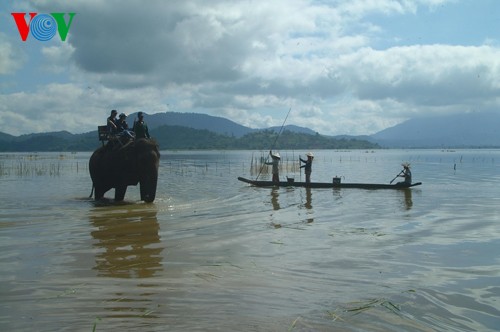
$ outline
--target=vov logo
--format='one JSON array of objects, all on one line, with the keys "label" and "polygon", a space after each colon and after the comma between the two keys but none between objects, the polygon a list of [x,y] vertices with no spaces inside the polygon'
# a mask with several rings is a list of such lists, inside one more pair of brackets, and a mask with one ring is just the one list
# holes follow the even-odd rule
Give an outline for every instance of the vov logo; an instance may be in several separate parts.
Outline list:
[{"label": "vov logo", "polygon": [[57,31],[62,41],[65,41],[71,25],[73,18],[76,14],[74,13],[68,13],[69,17],[68,23],[64,20],[65,13],[53,13],[47,14],[29,13],[29,22],[25,20],[26,13],[11,13],[17,26],[22,41],[26,41],[29,33],[36,39],[40,41],[47,41],[52,39],[55,35]]}]

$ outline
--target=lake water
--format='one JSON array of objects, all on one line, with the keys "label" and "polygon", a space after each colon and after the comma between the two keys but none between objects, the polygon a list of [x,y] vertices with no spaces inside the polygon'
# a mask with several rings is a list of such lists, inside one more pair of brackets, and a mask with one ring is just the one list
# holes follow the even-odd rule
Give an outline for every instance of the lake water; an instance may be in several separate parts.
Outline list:
[{"label": "lake water", "polygon": [[[411,161],[414,182],[421,181],[423,185],[407,190],[369,190],[353,189],[255,188],[237,180],[238,176],[255,179],[261,168],[254,163],[266,152],[253,151],[162,151],[157,198],[153,204],[139,202],[139,187],[129,187],[124,204],[96,203],[89,199],[91,184],[87,165],[90,153],[0,154],[0,331],[496,331],[500,330],[500,150],[399,150],[343,151],[319,150],[315,153],[312,181],[328,182],[337,175],[345,182],[388,183],[401,170],[401,162]],[[297,167],[298,156],[308,151],[280,151],[283,162],[281,176],[304,180]],[[258,179],[270,179],[270,174],[263,170]]]}]

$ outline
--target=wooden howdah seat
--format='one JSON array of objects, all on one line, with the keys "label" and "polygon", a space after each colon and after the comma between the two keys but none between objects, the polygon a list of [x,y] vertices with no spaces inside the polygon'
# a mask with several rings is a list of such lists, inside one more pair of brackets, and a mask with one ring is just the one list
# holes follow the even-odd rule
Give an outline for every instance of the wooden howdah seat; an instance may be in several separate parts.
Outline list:
[{"label": "wooden howdah seat", "polygon": [[99,141],[101,141],[103,146],[106,144],[104,143],[111,140],[115,143],[117,142],[119,146],[122,146],[128,142],[132,139],[132,140],[134,139],[127,136],[122,136],[113,134],[109,134],[107,126],[98,126],[98,135]]},{"label": "wooden howdah seat", "polygon": [[104,146],[106,140],[107,142],[109,139],[109,134],[107,128],[107,126],[98,126],[98,135],[99,141],[101,141]]}]

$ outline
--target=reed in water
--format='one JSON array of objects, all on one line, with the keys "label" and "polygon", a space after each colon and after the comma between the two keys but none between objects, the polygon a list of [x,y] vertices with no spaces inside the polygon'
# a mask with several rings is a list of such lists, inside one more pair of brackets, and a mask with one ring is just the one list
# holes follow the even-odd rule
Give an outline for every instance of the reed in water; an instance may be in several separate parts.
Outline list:
[{"label": "reed in water", "polygon": [[[265,162],[268,161],[268,153],[262,152],[261,151],[260,156],[254,156],[253,152],[250,164],[250,173],[251,175],[263,174],[270,174],[272,170],[272,165],[266,165]],[[297,158],[292,150],[291,156],[288,152],[281,156],[281,159],[279,163],[279,168],[280,174],[295,173],[300,172],[300,165],[298,159],[298,155]]]}]

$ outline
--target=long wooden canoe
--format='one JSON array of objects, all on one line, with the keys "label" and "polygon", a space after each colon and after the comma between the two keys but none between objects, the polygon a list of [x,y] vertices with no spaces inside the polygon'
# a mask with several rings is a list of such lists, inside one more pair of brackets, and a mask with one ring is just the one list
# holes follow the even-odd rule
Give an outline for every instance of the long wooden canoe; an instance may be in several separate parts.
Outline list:
[{"label": "long wooden canoe", "polygon": [[263,187],[272,187],[276,186],[285,187],[295,187],[318,188],[348,188],[371,189],[405,189],[423,184],[420,182],[409,184],[400,183],[396,184],[379,184],[357,183],[334,183],[333,181],[328,183],[315,182],[305,183],[307,182],[284,181],[280,181],[279,183],[275,183],[271,181],[264,181],[252,180],[241,177],[238,177],[238,180],[250,184],[254,186]]}]

